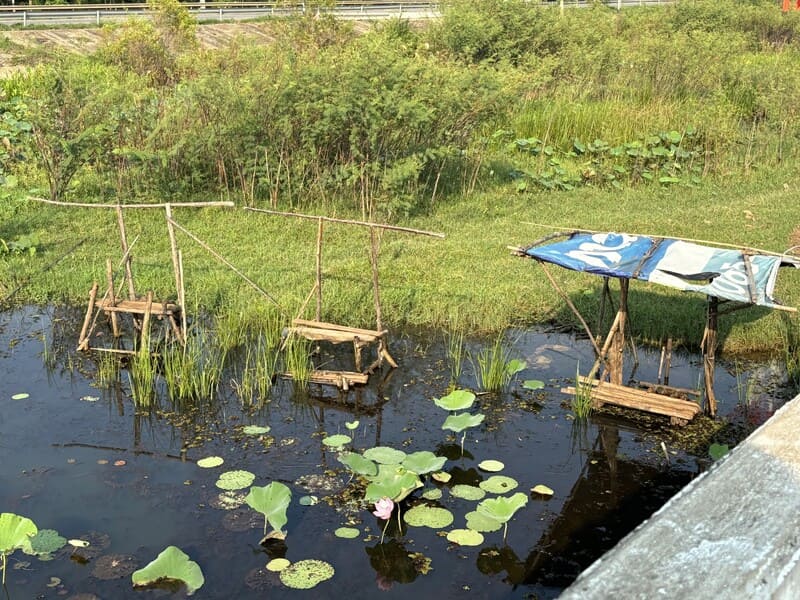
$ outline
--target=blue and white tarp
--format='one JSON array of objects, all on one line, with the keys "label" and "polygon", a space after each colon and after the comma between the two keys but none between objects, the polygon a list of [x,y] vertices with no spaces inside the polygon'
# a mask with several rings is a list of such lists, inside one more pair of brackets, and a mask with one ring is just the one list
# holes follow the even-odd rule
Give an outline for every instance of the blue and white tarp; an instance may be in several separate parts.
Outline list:
[{"label": "blue and white tarp", "polygon": [[573,270],[611,277],[635,279],[657,283],[682,290],[698,292],[722,299],[777,308],[783,307],[773,296],[778,270],[783,264],[800,268],[800,260],[792,257],[744,252],[740,250],[722,249],[678,240],[616,233],[576,233],[566,240],[526,249],[525,254],[535,259],[552,263]]}]

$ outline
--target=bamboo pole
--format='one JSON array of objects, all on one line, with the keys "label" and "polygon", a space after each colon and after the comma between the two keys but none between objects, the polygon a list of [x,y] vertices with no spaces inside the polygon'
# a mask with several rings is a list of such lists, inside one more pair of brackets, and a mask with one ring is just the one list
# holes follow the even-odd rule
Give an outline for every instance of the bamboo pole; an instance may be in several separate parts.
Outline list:
[{"label": "bamboo pole", "polygon": [[167,225],[173,269],[175,281],[175,288],[177,297],[180,298],[180,290],[182,289],[182,285],[176,237],[174,229],[174,222],[172,218],[172,212],[170,203],[165,204],[165,216]]},{"label": "bamboo pole", "polygon": [[179,292],[179,296],[181,320],[181,325],[182,343],[185,344],[187,337],[187,316],[185,292],[184,279],[184,272],[183,265],[182,250],[178,249],[178,263],[180,287]]},{"label": "bamboo pole", "polygon": [[[117,301],[116,292],[114,288],[112,260],[109,257],[106,264],[107,288],[107,294],[109,294],[109,302],[113,307]],[[114,338],[118,338],[120,335],[118,323],[118,316],[113,310],[110,315],[112,326],[112,330]]]},{"label": "bamboo pole", "polygon": [[124,261],[125,277],[128,287],[128,296],[130,300],[135,300],[136,296],[132,273],[131,263],[131,259],[127,241],[126,229],[123,217],[122,209],[121,205],[117,205],[116,212],[120,235],[121,246],[123,254],[126,257]]},{"label": "bamboo pole", "polygon": [[369,229],[370,235],[370,258],[372,275],[373,293],[376,315],[376,330],[383,331],[382,322],[381,305],[379,285],[378,256],[379,243],[373,226]]},{"label": "bamboo pole", "polygon": [[213,207],[235,207],[235,203],[230,201],[198,202],[147,203],[148,204],[125,204],[121,205],[118,203],[111,204],[93,203],[80,203],[57,201],[36,197],[29,196],[28,199],[34,201],[53,205],[69,207],[92,208],[117,209],[119,207],[127,209],[159,209],[164,208],[168,205],[175,207],[194,207],[198,208]]},{"label": "bamboo pole", "polygon": [[314,220],[322,220],[328,222],[355,225],[373,228],[374,227],[387,230],[403,232],[416,234],[445,239],[445,234],[405,227],[391,225],[364,221],[327,217],[297,213],[286,212],[248,207],[244,207],[243,210],[274,215]]},{"label": "bamboo pole", "polygon": [[97,282],[94,282],[89,295],[89,303],[80,334],[77,350],[80,351],[88,349],[89,343],[88,329],[94,309],[98,288]]},{"label": "bamboo pole", "polygon": [[322,304],[322,251],[323,229],[323,221],[321,217],[318,221],[318,225],[316,251],[316,287],[317,291],[316,306],[316,320],[321,322]]},{"label": "bamboo pole", "polygon": [[618,323],[613,335],[613,340],[611,346],[609,361],[609,368],[611,383],[618,385],[622,385],[623,377],[624,361],[625,334],[627,319],[627,300],[629,280],[624,278],[620,278],[620,296],[618,312]]},{"label": "bamboo pole", "polygon": [[707,402],[707,408],[708,412],[712,417],[716,415],[717,405],[714,388],[715,355],[717,346],[718,330],[718,309],[719,299],[713,296],[708,296],[707,321],[702,343],[704,371],[704,383]]}]

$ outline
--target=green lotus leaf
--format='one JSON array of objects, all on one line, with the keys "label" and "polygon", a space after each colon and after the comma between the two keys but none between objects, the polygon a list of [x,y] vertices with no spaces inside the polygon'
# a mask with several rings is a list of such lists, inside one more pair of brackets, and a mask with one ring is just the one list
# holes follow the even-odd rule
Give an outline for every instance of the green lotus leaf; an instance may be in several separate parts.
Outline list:
[{"label": "green lotus leaf", "polygon": [[477,531],[469,529],[453,529],[447,535],[448,541],[464,546],[480,546],[484,541],[484,536]]},{"label": "green lotus leaf", "polygon": [[450,430],[458,433],[465,429],[479,425],[483,422],[485,415],[480,413],[476,414],[464,413],[460,413],[460,414],[448,416],[443,425],[442,424],[442,429]]},{"label": "green lotus leaf", "polygon": [[275,572],[279,572],[285,569],[291,565],[290,561],[284,558],[276,558],[269,561],[265,566],[268,571]]},{"label": "green lotus leaf", "polygon": [[495,460],[484,460],[478,464],[478,468],[484,471],[491,472],[498,472],[503,470],[505,466],[502,462]]},{"label": "green lotus leaf", "polygon": [[12,401],[13,400],[21,400],[29,398],[29,394],[27,393],[18,393],[11,396]]},{"label": "green lotus leaf", "polygon": [[518,482],[513,478],[501,475],[494,475],[488,479],[479,483],[479,487],[485,491],[490,493],[501,494],[514,490],[519,486]]},{"label": "green lotus leaf", "polygon": [[370,477],[377,475],[378,471],[378,465],[374,462],[357,453],[351,452],[343,452],[338,455],[337,459],[355,473],[359,475]]},{"label": "green lotus leaf", "polygon": [[268,433],[272,429],[268,426],[248,425],[242,428],[242,432],[247,435],[260,435]]},{"label": "green lotus leaf", "polygon": [[554,490],[553,490],[547,486],[542,484],[537,484],[539,485],[534,486],[531,491],[536,494],[547,496],[551,496],[554,494]]},{"label": "green lotus leaf", "polygon": [[451,496],[468,500],[475,501],[483,499],[487,493],[478,487],[463,484],[459,484],[452,487],[450,491]]},{"label": "green lotus leaf", "polygon": [[287,522],[287,509],[291,501],[291,491],[285,484],[274,481],[266,486],[258,487],[252,487],[249,493],[245,499],[248,505],[265,516],[265,526],[264,530],[266,535],[266,524],[267,522],[277,531],[281,531],[283,527]]},{"label": "green lotus leaf", "polygon": [[722,444],[712,443],[709,448],[709,455],[715,462],[727,454],[729,450],[728,444]]},{"label": "green lotus leaf", "polygon": [[388,447],[383,446],[379,446],[368,449],[363,453],[364,457],[380,464],[389,465],[399,465],[407,456],[405,452]]},{"label": "green lotus leaf", "polygon": [[357,420],[352,421],[354,422],[345,422],[345,427],[349,430],[354,430],[358,428],[361,421]]},{"label": "green lotus leaf", "polygon": [[478,504],[477,509],[478,513],[505,524],[514,516],[515,512],[527,504],[528,498],[526,494],[519,492],[510,497],[502,496],[484,500]]},{"label": "green lotus leaf", "polygon": [[318,497],[314,495],[304,495],[298,499],[298,503],[303,506],[311,506],[316,505],[319,501]]},{"label": "green lotus leaf", "polygon": [[21,549],[27,547],[30,543],[30,538],[38,533],[38,528],[32,520],[13,513],[2,513],[0,516],[0,554],[8,554],[12,553],[17,549]]},{"label": "green lotus leaf", "polygon": [[422,504],[415,506],[404,513],[403,518],[408,525],[419,527],[424,526],[436,529],[447,527],[452,524],[454,518],[452,512],[444,508],[437,507],[433,507]]},{"label": "green lotus leaf", "polygon": [[441,398],[434,398],[434,403],[439,407],[449,411],[462,410],[470,408],[474,402],[476,398],[475,394],[466,390],[456,390]]},{"label": "green lotus leaf", "polygon": [[447,460],[447,457],[439,457],[429,451],[419,451],[408,455],[402,462],[402,466],[421,475],[441,469]]},{"label": "green lotus leaf", "polygon": [[476,511],[472,511],[465,515],[467,527],[468,528],[477,532],[483,532],[485,533],[497,531],[501,529],[503,525],[501,522]]},{"label": "green lotus leaf", "polygon": [[349,527],[340,527],[334,531],[334,535],[341,538],[348,539],[352,539],[357,538],[360,534],[360,530],[355,528]]},{"label": "green lotus leaf", "polygon": [[525,380],[522,385],[524,389],[535,390],[544,388],[544,382],[539,380]]},{"label": "green lotus leaf", "polygon": [[23,551],[27,554],[40,555],[49,554],[58,550],[66,545],[67,540],[56,531],[51,529],[43,529],[38,531],[35,535],[29,538],[29,543],[25,544]]},{"label": "green lotus leaf", "polygon": [[505,372],[509,375],[513,375],[525,369],[527,365],[526,366],[526,362],[519,359],[512,359],[506,363],[505,368]]},{"label": "green lotus leaf", "polygon": [[442,493],[441,489],[437,488],[426,489],[422,494],[422,497],[428,500],[438,500],[442,498]]},{"label": "green lotus leaf", "polygon": [[182,581],[186,585],[187,595],[191,595],[204,584],[204,576],[198,564],[190,560],[187,554],[175,546],[169,546],[158,555],[156,559],[143,568],[136,571],[131,575],[134,587],[149,585],[165,579]]},{"label": "green lotus leaf", "polygon": [[255,479],[255,475],[249,471],[239,470],[223,472],[219,477],[216,483],[217,487],[224,490],[236,490],[245,488],[250,486]]},{"label": "green lotus leaf", "polygon": [[351,442],[352,438],[346,435],[342,434],[338,434],[329,436],[322,439],[322,443],[327,446],[331,447],[336,448],[343,446]]},{"label": "green lotus leaf", "polygon": [[219,466],[224,463],[224,458],[217,456],[210,456],[197,460],[196,465],[202,468],[211,468]]},{"label": "green lotus leaf", "polygon": [[334,575],[334,568],[329,563],[318,560],[303,560],[294,563],[280,572],[280,576],[281,582],[289,588],[300,589],[311,589],[320,583],[329,579]]},{"label": "green lotus leaf", "polygon": [[367,502],[373,503],[382,498],[388,497],[396,503],[406,498],[411,492],[423,486],[417,473],[408,470],[398,465],[379,465],[378,475],[371,478],[365,493],[365,498]]},{"label": "green lotus leaf", "polygon": [[443,483],[446,483],[450,481],[452,477],[451,474],[443,471],[433,473],[431,477],[436,481]]}]

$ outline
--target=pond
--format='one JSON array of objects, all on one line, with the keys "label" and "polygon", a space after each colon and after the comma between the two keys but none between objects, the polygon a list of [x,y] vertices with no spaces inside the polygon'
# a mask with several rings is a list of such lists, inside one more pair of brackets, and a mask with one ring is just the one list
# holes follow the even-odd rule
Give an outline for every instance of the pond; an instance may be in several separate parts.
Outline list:
[{"label": "pond", "polygon": [[[584,569],[711,463],[708,451],[711,442],[733,443],[769,416],[787,397],[770,365],[730,366],[718,360],[716,388],[722,414],[716,425],[705,419],[678,431],[659,419],[597,412],[587,421],[574,420],[562,387],[573,384],[577,367],[587,370],[593,359],[590,343],[559,331],[513,331],[506,336],[510,355],[527,363],[504,393],[478,395],[471,412],[486,415],[481,425],[467,429],[462,453],[461,436],[441,428],[448,413],[431,400],[448,394],[447,345],[443,335],[421,331],[393,335],[389,348],[401,367],[372,377],[369,385],[346,392],[312,385],[306,393],[279,379],[261,407],[244,406],[227,380],[213,400],[175,405],[162,397],[148,410],[135,410],[125,369],[113,386],[97,387],[97,356],[74,353],[81,316],[68,308],[27,308],[0,313],[0,512],[22,515],[68,539],[89,541],[89,547],[65,546],[51,555],[32,556],[17,550],[8,559],[6,597],[14,599],[43,598],[102,599],[184,597],[187,589],[177,584],[133,589],[130,571],[144,567],[169,545],[178,547],[200,566],[205,579],[195,598],[290,598],[302,593],[283,584],[280,575],[264,568],[273,558],[326,561],[336,572],[310,592],[316,598],[417,597],[554,598]],[[365,492],[324,439],[339,433],[353,438],[345,447],[356,452],[383,445],[407,452],[429,451],[448,459],[441,470],[451,477],[446,483],[424,475],[424,486],[401,503],[403,512],[420,503],[447,509],[453,516],[452,524],[439,529],[404,524],[400,532],[395,513],[387,528],[360,499]],[[446,540],[447,531],[465,527],[465,517],[482,501],[452,493],[457,486],[474,492],[495,475],[504,475],[508,493],[520,492],[527,502],[509,519],[505,542],[502,530],[485,532],[479,546],[460,546]],[[262,542],[265,518],[240,500],[223,509],[217,484],[221,474],[234,469],[255,474],[254,487],[280,481],[291,490],[284,540]],[[696,389],[702,369],[697,355],[675,353],[670,385]],[[637,379],[656,382],[660,354],[640,347]],[[472,364],[465,360],[458,387],[475,388]],[[224,465],[201,469],[197,459],[219,455]],[[478,467],[486,459],[504,463],[497,474]],[[354,539],[339,538],[334,532],[345,525],[356,530]],[[469,340],[466,351],[476,356],[487,342]],[[542,380],[543,389],[525,389],[524,380]],[[530,492],[539,484],[552,488],[552,496]],[[270,427],[250,435],[248,426]]]}]

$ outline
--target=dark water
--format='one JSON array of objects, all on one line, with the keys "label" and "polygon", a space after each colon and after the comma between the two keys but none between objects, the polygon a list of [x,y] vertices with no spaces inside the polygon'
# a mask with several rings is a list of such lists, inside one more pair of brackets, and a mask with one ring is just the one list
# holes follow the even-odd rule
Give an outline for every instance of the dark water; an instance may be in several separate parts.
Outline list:
[{"label": "dark water", "polygon": [[[449,377],[444,341],[437,334],[394,335],[390,348],[401,367],[376,378],[365,388],[345,394],[313,386],[310,395],[295,392],[290,382],[279,382],[262,408],[245,410],[227,383],[214,401],[179,408],[162,399],[154,410],[136,414],[125,370],[111,389],[94,388],[95,358],[73,354],[77,325],[74,312],[50,308],[0,313],[0,510],[30,517],[40,528],[55,529],[64,537],[91,540],[92,547],[72,553],[65,549],[46,562],[18,551],[9,558],[7,593],[9,598],[141,598],[184,597],[184,590],[133,590],[129,575],[115,579],[102,567],[108,555],[130,555],[141,568],[169,545],[178,546],[202,567],[206,581],[195,598],[358,598],[387,597],[552,598],[583,570],[708,465],[708,443],[741,435],[773,412],[784,401],[770,366],[756,365],[731,374],[721,362],[716,384],[725,426],[712,436],[707,425],[692,425],[679,437],[659,419],[635,420],[599,413],[581,428],[571,417],[567,396],[558,390],[572,381],[579,363],[585,372],[593,359],[590,345],[567,334],[520,331],[509,337],[513,357],[524,359],[528,365],[505,394],[479,396],[478,407],[487,417],[482,426],[468,431],[463,458],[457,440],[440,427],[446,415],[430,401],[445,394]],[[348,479],[334,453],[320,442],[324,434],[347,433],[345,421],[361,421],[353,436],[355,450],[383,444],[411,452],[427,449],[450,458],[444,468],[454,476],[450,483],[477,483],[491,475],[476,468],[479,461],[493,458],[506,464],[502,474],[515,478],[524,492],[541,483],[556,491],[550,500],[532,496],[510,523],[505,544],[501,532],[487,533],[481,547],[457,547],[429,528],[390,529],[380,545],[381,523],[364,507],[339,502],[299,505],[301,495],[329,496],[344,488]],[[241,468],[256,473],[255,486],[281,480],[292,488],[285,544],[260,547],[264,519],[246,506],[228,512],[212,506],[219,472]],[[336,575],[309,592],[287,589],[263,567],[275,555],[294,561],[311,558],[330,562]],[[679,353],[673,358],[672,386],[696,388],[702,370],[697,356]],[[464,527],[464,516],[477,503],[449,496],[445,485],[440,504],[456,514],[452,528]],[[636,378],[656,382],[659,353],[640,349]],[[223,467],[202,470],[193,461],[213,454],[225,458]],[[337,539],[332,532],[346,523],[362,530],[359,539]],[[270,434],[261,438],[242,435],[244,424],[270,425]],[[521,387],[523,379],[543,379],[546,389],[533,392]],[[475,387],[471,366],[465,362],[461,385]],[[28,399],[11,400],[17,393],[29,393]],[[478,342],[468,345],[473,354],[480,349]]]}]

